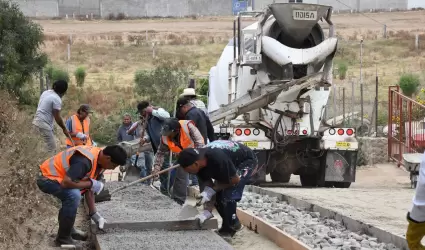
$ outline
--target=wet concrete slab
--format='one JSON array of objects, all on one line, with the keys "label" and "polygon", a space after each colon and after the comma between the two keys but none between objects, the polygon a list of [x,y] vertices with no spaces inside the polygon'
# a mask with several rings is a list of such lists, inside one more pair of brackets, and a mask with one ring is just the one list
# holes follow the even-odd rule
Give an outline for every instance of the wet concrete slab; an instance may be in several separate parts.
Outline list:
[{"label": "wet concrete slab", "polygon": [[143,232],[126,230],[107,230],[106,233],[97,235],[97,241],[98,239],[100,249],[104,250],[123,249],[121,250],[132,249],[157,250],[159,249],[164,250],[196,250],[229,250],[233,249],[227,242],[211,231],[176,231],[178,232],[156,230]]},{"label": "wet concrete slab", "polygon": [[[116,249],[124,250],[137,249],[170,249],[174,250],[183,249],[218,249],[222,250],[233,249],[230,245],[210,229],[217,228],[217,220],[213,219],[208,222],[206,227],[200,228],[194,218],[198,212],[194,208],[193,215],[181,220],[180,215],[182,207],[171,199],[150,187],[142,184],[138,184],[113,194],[111,201],[96,203],[97,210],[107,221],[105,229],[101,231],[97,230],[93,221],[92,224],[92,232],[96,234],[96,239],[97,249],[105,250]],[[127,184],[122,182],[107,182],[106,186],[109,190],[113,190]]]}]

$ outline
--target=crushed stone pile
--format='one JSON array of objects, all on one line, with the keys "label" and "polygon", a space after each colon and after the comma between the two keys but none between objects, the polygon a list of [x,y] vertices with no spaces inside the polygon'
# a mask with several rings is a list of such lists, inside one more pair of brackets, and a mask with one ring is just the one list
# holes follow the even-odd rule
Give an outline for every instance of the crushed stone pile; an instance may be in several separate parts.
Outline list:
[{"label": "crushed stone pile", "polygon": [[376,238],[363,234],[349,231],[341,222],[327,218],[320,218],[320,213],[303,210],[297,208],[284,201],[280,201],[277,197],[271,197],[267,195],[261,195],[249,192],[244,192],[244,195],[238,205],[241,209],[246,210],[272,224],[278,228],[295,237],[313,249],[336,250],[377,250],[400,250],[392,244],[382,243],[378,242]]}]

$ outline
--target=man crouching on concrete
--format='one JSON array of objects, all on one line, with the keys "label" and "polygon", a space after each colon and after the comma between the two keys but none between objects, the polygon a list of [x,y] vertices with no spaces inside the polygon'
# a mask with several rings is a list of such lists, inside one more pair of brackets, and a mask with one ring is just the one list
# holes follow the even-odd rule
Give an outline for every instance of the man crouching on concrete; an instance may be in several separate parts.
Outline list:
[{"label": "man crouching on concrete", "polygon": [[87,234],[73,228],[81,198],[81,193],[86,191],[84,195],[88,205],[90,218],[94,220],[100,229],[104,227],[105,220],[96,210],[95,205],[94,194],[98,194],[102,191],[104,184],[96,179],[105,169],[114,169],[119,165],[125,165],[127,156],[126,152],[120,146],[114,145],[103,149],[98,147],[86,146],[77,146],[66,150],[46,160],[40,167],[41,173],[37,180],[37,184],[40,190],[46,193],[54,196],[61,200],[62,204],[58,218],[59,224],[59,228],[55,243],[59,246],[63,244],[67,244],[78,245],[74,240],[87,240]]},{"label": "man crouching on concrete", "polygon": [[241,200],[245,185],[249,183],[251,176],[255,173],[257,166],[257,158],[252,150],[240,143],[232,141],[217,140],[210,143],[203,148],[194,149],[192,148],[184,149],[179,155],[178,162],[185,171],[192,174],[197,174],[200,184],[201,193],[198,198],[197,206],[204,205],[204,211],[197,216],[201,224],[213,217],[212,212],[211,202],[214,202],[213,197],[215,195],[215,207],[222,218],[222,227],[216,232],[223,237],[233,237],[236,232],[243,228],[237,217],[236,212],[237,203]]}]

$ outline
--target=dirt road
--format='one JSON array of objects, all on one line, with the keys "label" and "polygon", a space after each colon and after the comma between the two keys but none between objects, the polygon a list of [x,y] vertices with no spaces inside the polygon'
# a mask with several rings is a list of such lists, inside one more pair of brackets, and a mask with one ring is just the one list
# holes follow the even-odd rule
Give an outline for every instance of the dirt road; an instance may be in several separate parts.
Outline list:
[{"label": "dirt road", "polygon": [[[407,226],[406,218],[406,214],[411,205],[412,198],[414,194],[414,190],[410,188],[410,182],[408,173],[392,164],[380,164],[372,167],[365,167],[358,169],[355,183],[348,189],[323,188],[317,189],[291,188],[268,188],[268,189],[295,197],[324,207],[333,210],[357,220],[365,222],[381,228],[390,232],[404,237]],[[290,182],[294,184],[299,183],[298,176],[293,176]]]},{"label": "dirt road", "polygon": [[[136,32],[144,32],[148,30],[160,32],[231,32],[233,28],[232,18],[226,17],[205,17],[197,20],[185,19],[169,19],[147,20],[102,21],[44,20],[36,21],[41,24],[46,34],[72,34],[91,35],[109,33]],[[350,35],[355,32],[361,33],[369,31],[376,32],[382,32],[383,28],[383,24],[387,24],[387,31],[394,31],[402,30],[415,31],[423,31],[423,24],[425,21],[425,11],[411,11],[409,12],[391,12],[377,13],[355,14],[333,14],[333,20],[337,32],[342,35]],[[245,27],[254,21],[246,21],[241,24]]]}]

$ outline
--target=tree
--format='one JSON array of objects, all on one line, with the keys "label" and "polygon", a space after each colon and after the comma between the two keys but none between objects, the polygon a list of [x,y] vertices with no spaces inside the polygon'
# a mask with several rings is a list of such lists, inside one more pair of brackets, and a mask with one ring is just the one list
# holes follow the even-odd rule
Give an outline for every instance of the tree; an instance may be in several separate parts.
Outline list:
[{"label": "tree", "polygon": [[38,49],[43,42],[43,32],[41,26],[26,18],[20,10],[17,4],[4,0],[0,0],[0,56],[3,62],[2,69],[0,73],[0,87],[18,95],[19,96],[23,93],[25,85],[29,83],[33,75],[41,69],[47,62],[47,56]]},{"label": "tree", "polygon": [[187,85],[189,77],[195,68],[196,70],[197,65],[188,64],[187,62],[179,60],[168,59],[160,59],[155,62],[155,68],[152,70],[140,70],[135,73],[135,77],[134,79],[136,92],[144,98],[148,99],[155,105],[160,106],[166,110],[170,110],[174,109],[174,104],[179,88]]}]

